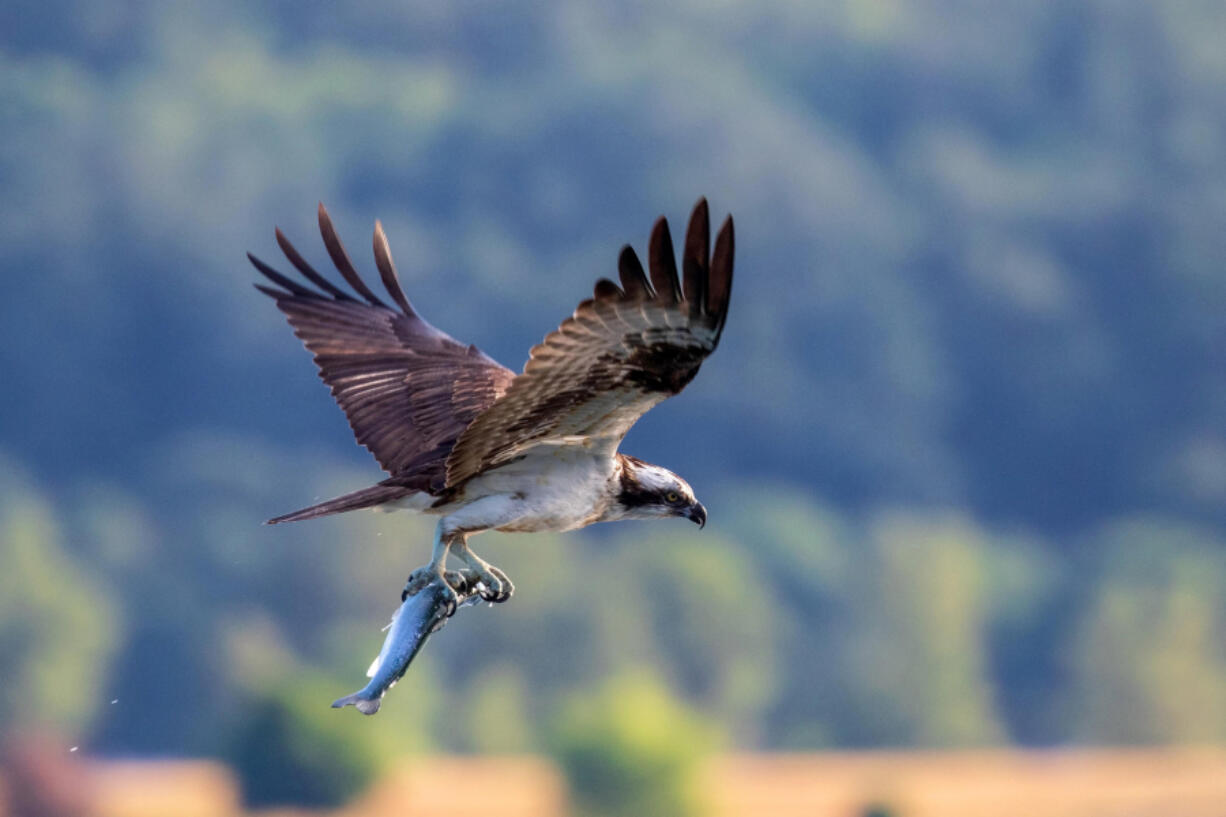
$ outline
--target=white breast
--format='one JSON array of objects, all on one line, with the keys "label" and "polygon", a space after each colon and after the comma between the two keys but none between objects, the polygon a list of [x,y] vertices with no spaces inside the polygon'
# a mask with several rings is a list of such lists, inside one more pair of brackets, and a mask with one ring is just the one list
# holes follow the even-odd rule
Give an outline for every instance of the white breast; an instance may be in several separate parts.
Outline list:
[{"label": "white breast", "polygon": [[600,516],[609,498],[609,484],[614,472],[613,459],[607,455],[577,446],[539,446],[522,458],[473,479],[466,486],[464,499],[471,501],[484,496],[499,494],[513,496],[517,519],[496,529],[506,531],[563,531],[585,526]]}]

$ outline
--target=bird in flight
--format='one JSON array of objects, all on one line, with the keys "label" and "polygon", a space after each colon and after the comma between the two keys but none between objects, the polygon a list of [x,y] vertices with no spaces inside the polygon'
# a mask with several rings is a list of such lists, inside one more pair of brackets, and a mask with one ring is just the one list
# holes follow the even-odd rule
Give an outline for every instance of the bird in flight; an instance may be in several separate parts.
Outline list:
[{"label": "bird in flight", "polygon": [[568,531],[598,522],[683,516],[702,526],[708,516],[687,482],[673,472],[617,451],[623,437],[642,414],[687,386],[719,341],[725,323],[733,276],[734,230],[729,215],[711,247],[708,204],[700,198],[688,223],[679,277],[668,223],[658,218],[649,239],[647,274],[631,246],[623,246],[618,261],[620,285],[602,277],[592,294],[533,350],[519,375],[430,325],[418,314],[402,291],[383,228],[375,221],[373,255],[389,304],[360,278],[322,203],[317,211],[320,230],[331,261],[354,292],[350,294],[317,272],[277,229],[276,240],[301,280],[282,274],[249,253],[251,263],[270,283],[255,286],[274,300],[308,350],[357,437],[390,476],[375,485],[269,520],[269,525],[367,508],[402,509],[438,516],[431,561],[410,574],[402,597],[414,594],[444,576],[448,554],[456,555],[479,580],[486,601],[505,602],[514,588],[504,572],[477,556],[468,545],[469,536],[491,529],[508,532]]}]

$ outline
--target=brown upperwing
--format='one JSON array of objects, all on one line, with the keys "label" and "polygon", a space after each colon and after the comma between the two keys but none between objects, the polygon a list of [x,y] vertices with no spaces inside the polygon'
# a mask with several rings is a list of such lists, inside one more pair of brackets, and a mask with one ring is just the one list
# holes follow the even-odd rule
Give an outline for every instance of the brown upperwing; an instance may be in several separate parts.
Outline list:
[{"label": "brown upperwing", "polygon": [[460,436],[446,463],[447,487],[456,487],[481,472],[509,461],[540,445],[598,444],[614,449],[634,422],[656,404],[677,393],[695,376],[703,360],[716,348],[726,319],[733,272],[734,238],[731,216],[723,224],[710,257],[709,219],[706,199],[700,199],[692,212],[683,255],[684,282],[679,281],[671,238],[665,219],[657,220],[649,243],[650,282],[632,248],[623,247],[619,260],[620,287],[605,278],[596,283],[594,297],[579,304],[573,315],[532,350],[523,372],[514,378],[506,392],[474,419]]},{"label": "brown upperwing", "polygon": [[340,240],[322,203],[318,212],[320,230],[330,257],[345,280],[364,300],[357,300],[313,270],[278,229],[275,238],[290,262],[316,290],[281,274],[248,253],[249,260],[276,286],[255,285],[272,298],[314,357],[320,375],[347,416],[356,438],[393,478],[386,482],[436,494],[446,486],[446,460],[460,435],[478,415],[504,394],[516,375],[473,346],[460,343],[426,322],[416,313],[402,291],[381,225],[376,221],[373,248],[382,283],[398,309],[386,304],[362,282]]}]

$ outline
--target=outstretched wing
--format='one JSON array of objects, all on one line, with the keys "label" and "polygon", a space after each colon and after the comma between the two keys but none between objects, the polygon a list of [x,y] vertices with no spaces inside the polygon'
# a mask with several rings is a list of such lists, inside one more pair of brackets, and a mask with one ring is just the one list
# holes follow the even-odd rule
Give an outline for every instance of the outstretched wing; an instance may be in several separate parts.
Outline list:
[{"label": "outstretched wing", "polygon": [[373,250],[383,285],[396,307],[384,303],[359,277],[322,204],[318,212],[320,230],[329,255],[346,282],[363,300],[358,300],[316,272],[277,229],[276,240],[292,265],[313,288],[282,274],[250,254],[249,259],[275,286],[256,285],[259,290],[272,297],[313,356],[320,374],[345,413],[359,443],[368,448],[397,484],[434,493],[444,488],[446,458],[463,430],[483,411],[503,395],[516,375],[471,345],[464,345],[427,323],[416,313],[401,289],[382,226],[376,221]]},{"label": "outstretched wing", "polygon": [[620,287],[605,278],[597,282],[593,299],[582,301],[571,316],[532,350],[523,372],[516,377],[504,395],[477,417],[460,437],[447,462],[447,485],[456,486],[486,469],[501,465],[540,445],[601,445],[613,450],[636,420],[658,403],[682,390],[696,374],[703,360],[716,348],[725,322],[733,273],[734,236],[731,216],[725,221],[710,253],[708,206],[702,198],[692,212],[683,253],[684,280],[679,281],[668,223],[662,218],[655,223],[648,250],[650,282],[632,248],[623,247],[619,260]]}]

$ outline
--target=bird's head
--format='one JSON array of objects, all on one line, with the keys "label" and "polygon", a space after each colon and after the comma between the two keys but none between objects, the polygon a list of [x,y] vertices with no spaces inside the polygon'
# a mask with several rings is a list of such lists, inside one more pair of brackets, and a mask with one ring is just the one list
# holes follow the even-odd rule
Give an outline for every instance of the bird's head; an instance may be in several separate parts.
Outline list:
[{"label": "bird's head", "polygon": [[623,455],[619,489],[615,503],[615,519],[643,519],[676,516],[690,519],[701,527],[705,525],[707,516],[705,507],[695,499],[692,488],[686,481],[669,470]]}]

